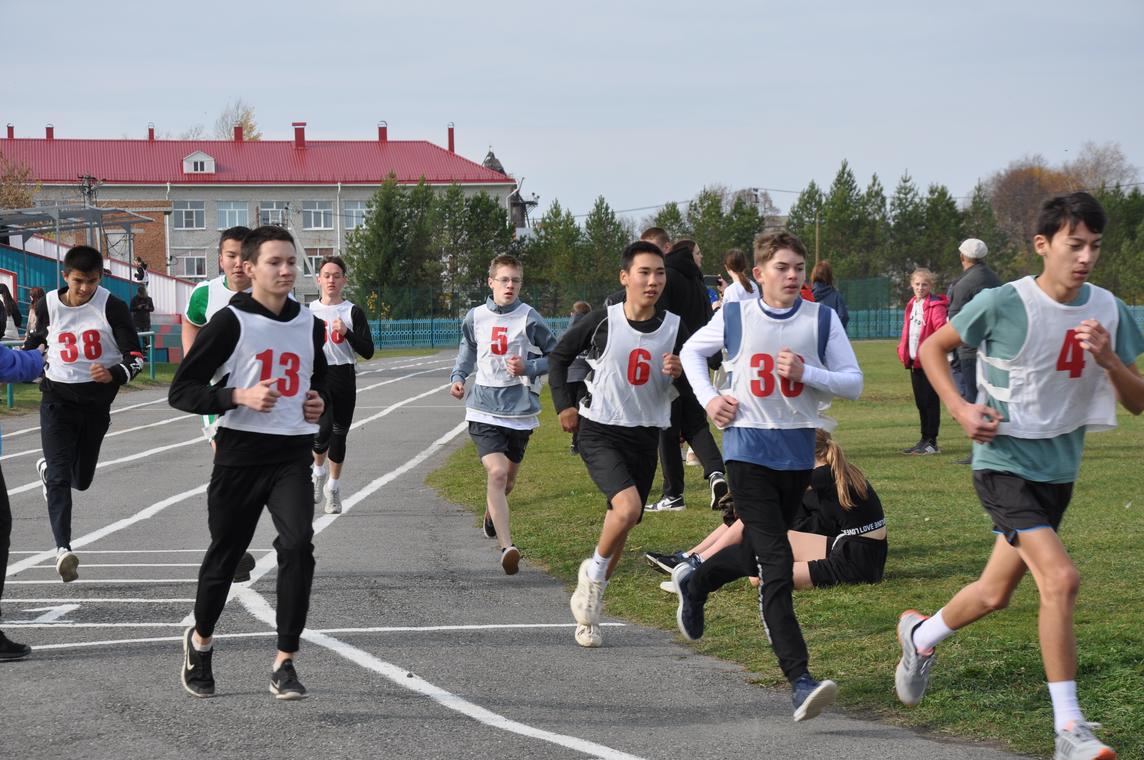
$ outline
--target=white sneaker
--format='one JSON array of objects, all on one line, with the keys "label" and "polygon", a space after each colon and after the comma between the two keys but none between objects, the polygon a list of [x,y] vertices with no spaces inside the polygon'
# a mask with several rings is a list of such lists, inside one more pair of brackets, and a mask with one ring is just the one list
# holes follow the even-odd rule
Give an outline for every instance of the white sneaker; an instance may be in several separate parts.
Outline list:
[{"label": "white sneaker", "polygon": [[1101,727],[1099,723],[1077,722],[1071,728],[1056,733],[1054,760],[1116,760],[1117,755],[1115,751],[1095,738],[1092,731]]},{"label": "white sneaker", "polygon": [[36,461],[35,466],[38,477],[42,483],[41,488],[42,497],[47,501],[46,467],[47,467],[45,458],[41,457]]},{"label": "white sneaker", "polygon": [[312,470],[313,498],[314,504],[322,503],[324,491],[329,477],[329,473],[328,469],[325,473],[319,474]]},{"label": "white sneaker", "polygon": [[581,624],[576,627],[575,636],[576,643],[583,647],[590,648],[594,648],[602,646],[602,634],[599,625],[585,625]]},{"label": "white sneaker", "polygon": [[333,489],[326,487],[327,483],[322,490],[325,501],[323,512],[326,514],[336,515],[342,513],[342,505],[340,495],[340,488]]},{"label": "white sneaker", "polygon": [[598,625],[602,611],[602,598],[606,581],[592,581],[588,575],[588,568],[592,560],[586,558],[580,565],[578,573],[578,585],[570,600],[570,607],[576,622],[583,626]]},{"label": "white sneaker", "polygon": [[673,580],[667,580],[659,582],[659,588],[663,591],[670,594],[675,595],[677,592],[676,586]]},{"label": "white sneaker", "polygon": [[78,578],[78,571],[79,559],[74,553],[67,549],[62,548],[58,548],[57,553],[56,570],[65,584],[74,581]]}]

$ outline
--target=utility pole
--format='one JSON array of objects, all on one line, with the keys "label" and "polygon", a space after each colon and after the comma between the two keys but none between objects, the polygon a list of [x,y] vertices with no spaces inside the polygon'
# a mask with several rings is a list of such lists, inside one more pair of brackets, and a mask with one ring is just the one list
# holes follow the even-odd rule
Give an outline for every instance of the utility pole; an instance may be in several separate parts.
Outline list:
[{"label": "utility pole", "polygon": [[815,210],[815,266],[817,266],[819,262],[819,252],[820,230],[819,215],[820,211],[817,207]]},{"label": "utility pole", "polygon": [[[89,208],[94,207],[96,199],[96,192],[100,182],[90,175],[82,175],[78,178],[80,181],[80,191],[83,198],[83,204],[85,208]],[[86,231],[86,242],[89,247],[92,243],[92,226],[90,220],[88,220]]]}]

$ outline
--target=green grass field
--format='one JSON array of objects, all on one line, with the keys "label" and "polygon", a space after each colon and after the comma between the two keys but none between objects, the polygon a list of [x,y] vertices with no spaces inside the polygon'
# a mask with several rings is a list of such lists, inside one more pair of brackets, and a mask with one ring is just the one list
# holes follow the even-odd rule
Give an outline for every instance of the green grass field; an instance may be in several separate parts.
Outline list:
[{"label": "green grass field", "polygon": [[[892,341],[869,341],[854,345],[866,379],[862,400],[836,402],[831,413],[841,422],[835,434],[853,462],[863,468],[882,498],[888,519],[890,548],[885,580],[881,585],[796,592],[796,607],[810,650],[812,672],[838,681],[842,708],[965,738],[999,741],[1014,750],[1039,756],[1052,755],[1052,715],[1037,642],[1038,596],[1031,578],[1025,579],[1008,608],[974,624],[941,645],[930,689],[920,707],[903,708],[893,693],[893,669],[899,655],[894,632],[899,612],[910,607],[931,613],[979,573],[993,543],[990,525],[972,489],[970,468],[951,463],[969,452],[968,440],[948,415],[943,416],[940,455],[910,458],[897,452],[918,440],[918,419],[907,374],[898,362]],[[1127,758],[1144,758],[1144,636],[1139,625],[1144,606],[1144,565],[1138,560],[1144,501],[1139,492],[1144,421],[1123,413],[1119,430],[1089,436],[1085,463],[1061,534],[1083,576],[1075,620],[1079,649],[1079,697],[1087,718],[1104,723],[1103,739]],[[572,585],[578,563],[592,552],[605,507],[579,459],[568,454],[569,437],[560,430],[545,391],[541,428],[533,435],[517,487],[510,498],[514,539],[527,559]],[[656,588],[662,577],[644,563],[642,552],[687,549],[719,522],[719,515],[707,509],[706,486],[697,468],[688,468],[687,511],[648,515],[630,535],[623,562],[606,591],[607,614],[674,631],[675,598]],[[786,686],[759,623],[754,592],[744,582],[722,589],[708,601],[706,636],[694,645],[698,651],[743,664],[760,684]],[[484,507],[484,474],[470,443],[427,479],[446,498],[474,510],[474,541],[482,540],[476,527]]]}]

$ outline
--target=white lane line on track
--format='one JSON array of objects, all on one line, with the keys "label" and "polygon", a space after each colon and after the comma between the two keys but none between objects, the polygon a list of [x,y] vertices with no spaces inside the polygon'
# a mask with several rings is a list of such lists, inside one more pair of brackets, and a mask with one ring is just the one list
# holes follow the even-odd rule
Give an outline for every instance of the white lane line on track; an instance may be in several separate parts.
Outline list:
[{"label": "white lane line on track", "polygon": [[[99,462],[95,469],[100,469],[145,458],[155,454],[195,444],[202,444],[205,440],[199,435],[194,438],[186,441],[153,448],[117,459]],[[42,482],[38,479],[35,481],[9,489],[6,493],[10,496],[29,491],[42,487]]]},{"label": "white lane line on track", "polygon": [[[157,399],[150,401],[118,408],[114,408],[108,413],[115,414],[147,406],[166,401],[165,395]],[[39,426],[25,428],[0,436],[4,440],[28,433],[41,430]]]},{"label": "white lane line on track", "polygon": [[[88,545],[109,535],[124,529],[136,523],[150,518],[172,505],[205,493],[207,489],[207,484],[203,484],[192,489],[179,493],[155,503],[131,516],[117,521],[73,540],[72,545],[73,550]],[[5,570],[5,576],[10,577],[21,571],[39,564],[55,556],[55,550],[52,549],[35,554],[11,564]],[[17,581],[8,581],[8,583],[17,583]]]},{"label": "white lane line on track", "polygon": [[[482,707],[417,676],[411,672],[382,660],[367,652],[324,633],[305,630],[302,634],[303,639],[329,650],[358,665],[381,675],[396,685],[428,697],[443,707],[454,711],[490,727],[543,741],[605,760],[642,760],[638,757],[609,747],[576,737],[555,733],[516,721]],[[253,615],[267,625],[275,626],[276,618],[274,611],[266,600],[251,588],[241,588],[238,598]]]},{"label": "white lane line on track", "polygon": [[[153,643],[182,642],[182,636],[162,636],[160,637],[148,637],[35,645],[33,650],[61,650],[66,649]],[[407,629],[380,628],[315,629],[317,633],[327,634],[346,633],[370,633],[403,632]],[[218,639],[266,638],[276,637],[276,631],[257,631],[253,632],[227,633],[216,633],[213,638]],[[480,626],[481,629],[508,628],[562,628],[573,627],[575,623],[565,624],[535,624],[496,626]],[[624,623],[600,623],[604,627],[624,627]],[[429,628],[409,628],[410,631],[433,630]],[[467,629],[469,626],[457,626],[450,628]]]},{"label": "white lane line on track", "polygon": [[[305,631],[325,634],[373,634],[396,633],[469,632],[519,630],[573,629],[578,625],[574,623],[500,624],[488,624],[417,626],[386,626],[319,629]],[[184,628],[188,625],[181,622],[160,621],[152,622],[134,622],[84,623],[63,621],[57,622],[38,623],[30,620],[5,620],[4,628],[74,628],[78,629],[97,628],[168,627]],[[624,627],[624,623],[601,623],[600,627]]]},{"label": "white lane line on track", "polygon": [[[178,416],[143,425],[108,433],[104,437],[105,439],[127,434],[142,430],[161,426],[181,421],[187,420],[198,419],[199,415],[190,415],[184,414]],[[28,450],[0,456],[0,461],[41,453],[41,448],[34,448]]]},{"label": "white lane line on track", "polygon": [[149,598],[143,597],[121,598],[108,598],[104,597],[88,598],[61,597],[57,598],[14,598],[8,597],[8,602],[12,604],[43,603],[68,603],[89,604],[122,603],[157,604],[193,603],[195,598]]},{"label": "white lane line on track", "polygon": [[[85,550],[85,555],[90,554],[159,554],[182,553],[194,553],[203,554],[206,550],[202,548],[192,548],[190,549],[129,549],[99,550],[89,549]],[[26,555],[41,554],[43,550],[14,550],[10,551],[11,556],[17,554]],[[252,548],[247,550],[252,553],[272,551],[271,548],[256,549]]]},{"label": "white lane line on track", "polygon": [[[199,579],[195,578],[175,579],[147,579],[135,578],[113,579],[78,579],[69,583],[70,586],[99,584],[103,585],[110,584],[128,585],[137,584],[197,584]],[[61,583],[60,578],[48,580],[5,580],[5,586],[24,585],[57,585]],[[73,547],[77,545],[74,541]],[[81,568],[86,567],[81,564]]]},{"label": "white lane line on track", "polygon": [[[362,667],[380,674],[395,684],[428,697],[444,707],[491,727],[544,741],[606,760],[641,760],[636,756],[579,738],[551,732],[518,722],[484,708],[418,677],[409,672],[322,632],[305,630],[301,637],[329,650]],[[406,463],[373,481],[344,501],[342,514],[383,486],[426,460],[468,427],[463,421]],[[254,583],[276,565],[276,558],[271,554],[260,559],[252,573],[251,581],[238,587],[233,594],[253,616],[272,627],[276,626],[276,616],[268,601],[252,588]],[[341,515],[325,515],[314,521],[315,536]]]},{"label": "white lane line on track", "polygon": [[[140,567],[200,567],[201,563],[100,563],[84,562],[82,566],[86,569],[97,568],[117,568]],[[37,565],[29,569],[55,569],[54,563],[50,564]]]},{"label": "white lane line on track", "polygon": [[407,374],[400,377],[383,381],[357,389],[358,394],[386,385],[407,379],[416,376],[436,372],[439,368],[424,370]]}]

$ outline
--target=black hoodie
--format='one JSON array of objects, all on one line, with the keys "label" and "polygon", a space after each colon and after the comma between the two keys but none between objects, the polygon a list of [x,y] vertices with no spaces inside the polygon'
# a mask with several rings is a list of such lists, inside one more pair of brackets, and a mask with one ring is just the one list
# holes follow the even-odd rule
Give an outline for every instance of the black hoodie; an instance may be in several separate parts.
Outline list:
[{"label": "black hoodie", "polygon": [[690,333],[694,333],[710,321],[712,314],[711,304],[707,288],[703,280],[703,275],[687,247],[675,247],[664,257],[667,274],[666,287],[656,307],[678,314]]},{"label": "black hoodie", "polygon": [[[199,332],[190,350],[179,365],[169,390],[169,401],[171,406],[182,411],[207,415],[222,414],[236,407],[228,376],[212,386],[212,380],[216,370],[227,362],[237,346],[240,335],[240,325],[232,310],[224,308],[214,315]],[[310,460],[314,435],[281,436],[220,427],[216,437],[215,465],[247,467],[290,461],[296,458]],[[296,301],[288,298],[280,314],[275,315],[248,293],[236,293],[229,303],[236,309],[286,323],[296,318],[302,306]],[[313,369],[308,388],[318,392],[328,406],[329,399],[325,386],[327,364],[323,350],[325,327],[323,321],[314,316],[314,358]]]}]

